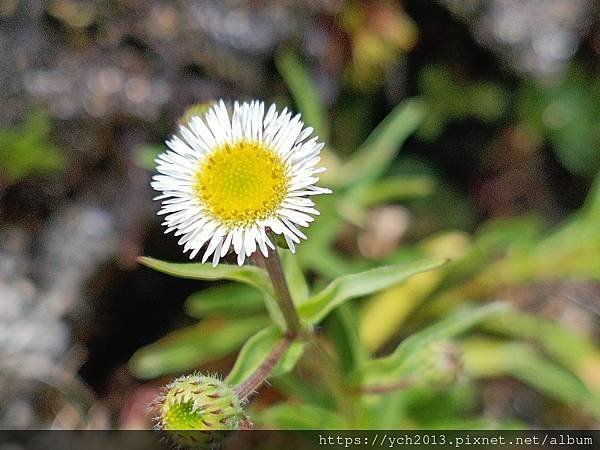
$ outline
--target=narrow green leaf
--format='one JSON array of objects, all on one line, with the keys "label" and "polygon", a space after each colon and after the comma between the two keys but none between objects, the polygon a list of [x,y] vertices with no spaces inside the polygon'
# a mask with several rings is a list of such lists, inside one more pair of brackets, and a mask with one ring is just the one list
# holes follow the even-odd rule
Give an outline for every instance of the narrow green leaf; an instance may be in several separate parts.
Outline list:
[{"label": "narrow green leaf", "polygon": [[593,393],[573,374],[543,356],[528,344],[517,342],[508,342],[487,338],[473,338],[463,343],[463,354],[465,370],[470,377],[493,377],[509,375],[518,379],[551,397],[567,403],[573,406],[577,405],[591,412],[596,418],[600,417],[600,398],[597,393]]},{"label": "narrow green leaf", "polygon": [[435,185],[435,181],[432,177],[419,175],[420,176],[401,176],[391,177],[367,186],[354,196],[354,200],[365,206],[369,206],[389,202],[394,202],[410,198],[415,198],[424,197],[432,193]]},{"label": "narrow green leaf", "polygon": [[357,182],[366,183],[372,181],[381,175],[389,165],[406,139],[417,129],[425,116],[426,109],[424,101],[414,98],[405,101],[400,104],[379,124],[353,156],[340,170],[340,179],[345,180],[347,186],[351,186]]},{"label": "narrow green leaf", "polygon": [[305,302],[309,296],[309,288],[301,268],[298,263],[297,257],[288,250],[280,250],[281,259],[285,274],[285,277],[293,300],[296,306]]},{"label": "narrow green leaf", "polygon": [[129,368],[135,376],[146,379],[193,369],[204,363],[223,357],[236,350],[255,332],[265,326],[268,320],[265,316],[255,316],[253,317],[237,318],[231,321],[220,319],[213,319],[205,320],[196,325],[173,332],[154,343],[139,349],[132,357],[129,362]]},{"label": "narrow green leaf", "polygon": [[545,352],[576,374],[584,376],[589,372],[589,368],[600,361],[600,352],[591,340],[582,334],[578,334],[554,321],[515,310],[511,310],[497,316],[490,320],[486,320],[482,324],[483,329],[495,334],[500,334],[523,340],[534,341],[542,347]]},{"label": "narrow green leaf", "polygon": [[447,259],[437,258],[431,258],[404,264],[400,264],[392,266],[386,266],[351,275],[342,276],[334,280],[324,289],[298,308],[300,316],[311,324],[317,324],[335,308],[344,302],[351,299],[366,296],[399,283],[416,274],[437,268],[446,263]]},{"label": "narrow green leaf", "polygon": [[[239,384],[249,377],[261,364],[282,338],[281,330],[274,326],[270,326],[260,331],[250,338],[243,347],[240,352],[234,366],[227,377],[226,382],[232,385]],[[302,342],[297,341],[292,343],[271,373],[272,377],[291,371],[302,354],[304,346]]]},{"label": "narrow green leaf", "polygon": [[278,326],[281,330],[285,328],[285,323],[274,296],[272,285],[265,271],[255,266],[243,266],[220,264],[215,268],[211,264],[189,263],[171,263],[148,257],[141,257],[137,260],[142,264],[161,272],[183,278],[207,280],[219,280],[223,279],[241,282],[254,287],[264,293],[263,299],[268,312],[272,319]]},{"label": "narrow green leaf", "polygon": [[250,285],[271,296],[274,295],[270,281],[266,273],[260,268],[253,266],[241,266],[224,264],[220,264],[215,267],[208,263],[204,264],[198,263],[176,263],[163,261],[149,257],[140,257],[137,261],[148,267],[163,273],[182,278],[205,280],[229,280],[241,282]]},{"label": "narrow green leaf", "polygon": [[339,414],[327,409],[316,406],[305,404],[292,404],[284,403],[273,406],[266,410],[259,413],[259,420],[261,427],[266,428],[297,430],[324,429],[345,429],[350,427],[341,419]]},{"label": "narrow green leaf", "polygon": [[591,221],[598,221],[600,218],[600,174],[598,174],[595,179],[587,195],[584,206],[582,209],[582,214]]},{"label": "narrow green leaf", "polygon": [[186,313],[193,317],[200,318],[210,315],[225,315],[235,317],[243,314],[254,313],[264,311],[263,293],[247,285],[236,283],[228,283],[228,284],[202,290],[193,294],[186,300],[185,307]]},{"label": "narrow green leaf", "polygon": [[344,371],[349,372],[359,367],[367,360],[368,356],[366,349],[361,341],[359,334],[359,327],[357,314],[353,303],[344,303],[335,310],[332,315],[332,320],[330,324],[330,332],[332,339],[336,346],[341,366]]},{"label": "narrow green leaf", "polygon": [[329,137],[325,108],[307,70],[298,57],[293,53],[289,51],[279,52],[276,58],[277,69],[286,83],[288,89],[294,100],[299,111],[302,114],[304,122],[315,129],[317,135],[324,141],[328,141]]},{"label": "narrow green leaf", "polygon": [[506,310],[508,306],[502,303],[493,303],[484,306],[468,308],[455,313],[437,323],[414,334],[402,341],[392,354],[382,358],[371,361],[365,364],[361,373],[368,379],[376,379],[380,381],[387,379],[397,379],[411,370],[418,361],[422,350],[428,344],[434,341],[452,339],[461,334],[485,320]]}]

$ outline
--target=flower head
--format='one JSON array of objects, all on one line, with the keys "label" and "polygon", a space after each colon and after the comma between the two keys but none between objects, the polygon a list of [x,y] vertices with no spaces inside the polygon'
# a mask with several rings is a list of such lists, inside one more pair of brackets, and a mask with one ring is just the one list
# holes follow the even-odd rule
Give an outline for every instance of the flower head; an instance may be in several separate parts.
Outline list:
[{"label": "flower head", "polygon": [[155,198],[164,201],[159,214],[165,215],[166,233],[173,231],[192,259],[204,248],[202,262],[212,256],[213,266],[233,248],[240,266],[248,256],[259,250],[267,257],[268,247],[275,248],[267,234],[268,230],[284,237],[292,252],[305,235],[297,226],[306,227],[318,213],[310,196],[332,192],[315,185],[319,179],[316,175],[325,169],[316,167],[323,144],[317,142],[317,137],[309,138],[314,129],[304,126],[299,114],[294,117],[285,109],[278,114],[274,104],[265,112],[264,102],[235,103],[231,116],[222,100],[201,116],[193,116],[186,126],[180,126],[180,136],[175,135],[166,143],[170,149],[157,157],[158,175],[153,177],[152,187],[163,194]]},{"label": "flower head", "polygon": [[423,357],[418,369],[418,373],[421,381],[428,386],[440,388],[448,387],[455,383],[461,376],[463,367],[462,355],[458,346],[450,341],[440,340],[442,341],[434,341],[426,345],[423,350]]},{"label": "flower head", "polygon": [[235,430],[249,427],[250,423],[243,410],[242,403],[238,398],[233,388],[215,377],[198,374],[192,374],[178,378],[165,387],[163,395],[155,403],[159,411],[156,428],[169,433],[171,438],[181,445],[191,445],[209,442],[220,437],[209,432],[227,430]]}]

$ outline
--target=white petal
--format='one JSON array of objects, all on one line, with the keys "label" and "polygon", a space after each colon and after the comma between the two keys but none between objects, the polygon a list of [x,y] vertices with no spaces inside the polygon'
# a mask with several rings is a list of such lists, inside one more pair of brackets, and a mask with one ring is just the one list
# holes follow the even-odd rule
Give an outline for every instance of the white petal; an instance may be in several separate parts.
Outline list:
[{"label": "white petal", "polygon": [[217,266],[220,259],[220,255],[221,251],[222,241],[219,241],[219,242],[213,254],[212,264],[214,268],[215,267]]},{"label": "white petal", "polygon": [[293,254],[295,251],[295,245],[292,239],[286,234],[284,234],[284,237],[288,246],[288,247]]},{"label": "white petal", "polygon": [[207,248],[202,258],[202,263],[205,263],[210,255],[212,255],[220,244],[222,244],[223,237],[226,231],[224,227],[219,227],[213,235]]},{"label": "white petal", "polygon": [[242,266],[244,262],[245,258],[245,254],[243,251],[239,253],[237,258],[237,262],[239,266]]},{"label": "white petal", "polygon": [[243,242],[243,230],[239,228],[235,228],[233,232],[233,242],[234,250],[238,255],[242,252]]},{"label": "white petal", "polygon": [[225,257],[230,248],[233,236],[233,231],[229,231],[224,241],[221,252],[221,257]]}]

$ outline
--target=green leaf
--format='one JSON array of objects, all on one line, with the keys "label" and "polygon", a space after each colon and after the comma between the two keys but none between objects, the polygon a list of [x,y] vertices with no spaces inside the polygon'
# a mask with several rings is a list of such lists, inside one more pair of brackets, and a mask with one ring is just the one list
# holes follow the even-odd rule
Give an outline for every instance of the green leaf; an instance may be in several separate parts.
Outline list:
[{"label": "green leaf", "polygon": [[135,376],[146,379],[193,369],[204,363],[226,356],[237,349],[255,332],[265,326],[268,321],[265,316],[242,317],[231,321],[220,319],[213,319],[205,320],[196,325],[173,332],[154,343],[139,349],[132,357],[129,362],[129,368]]},{"label": "green leaf", "polygon": [[264,293],[263,299],[268,312],[274,322],[278,325],[281,330],[285,329],[285,323],[281,313],[278,308],[271,282],[265,271],[255,266],[243,266],[220,264],[215,268],[211,264],[189,263],[171,263],[148,257],[141,257],[137,260],[146,266],[158,271],[171,275],[183,278],[206,280],[218,280],[223,279],[241,282],[254,287]]},{"label": "green leaf", "polygon": [[402,176],[391,177],[364,187],[366,188],[358,192],[354,195],[354,200],[364,206],[369,206],[389,202],[395,202],[409,198],[415,198],[428,196],[432,193],[435,185],[435,181],[432,177],[419,175],[413,176],[402,175]]},{"label": "green leaf", "polygon": [[138,262],[148,267],[163,273],[182,278],[205,280],[229,280],[241,282],[252,286],[273,297],[274,295],[271,283],[266,272],[259,268],[254,266],[242,266],[223,264],[214,267],[209,263],[204,264],[198,263],[176,263],[163,261],[149,257],[139,257]]},{"label": "green leaf", "polygon": [[316,406],[305,404],[292,404],[284,403],[273,406],[266,410],[259,413],[259,422],[262,428],[267,428],[297,430],[334,429],[345,429],[349,426],[343,422],[339,414],[327,409]]},{"label": "green leaf", "polygon": [[191,316],[196,318],[200,318],[210,315],[225,315],[234,317],[250,313],[256,313],[264,311],[264,303],[263,298],[264,294],[250,286],[236,283],[229,283],[225,285],[207,289],[194,293],[186,300],[185,307],[186,313]]},{"label": "green leaf", "polygon": [[366,296],[399,283],[416,274],[437,268],[446,263],[447,259],[437,258],[431,258],[404,264],[382,267],[355,274],[342,276],[334,280],[324,289],[298,308],[298,312],[303,319],[312,324],[318,323],[335,308],[344,302],[351,299]]},{"label": "green leaf", "polygon": [[333,313],[331,317],[330,328],[331,337],[337,348],[341,366],[344,371],[349,372],[361,366],[363,362],[367,360],[368,355],[366,349],[362,343],[359,334],[359,326],[357,314],[353,304],[349,303],[344,303],[337,308]]},{"label": "green leaf", "polygon": [[464,383],[457,383],[444,389],[433,389],[429,386],[425,385],[420,385],[404,390],[405,395],[402,400],[405,406],[405,414],[420,428],[422,427],[428,429],[430,423],[442,423],[445,421],[451,421],[468,416],[471,411],[476,410],[480,402],[479,388],[473,383]]},{"label": "green leaf", "polygon": [[335,408],[335,402],[330,392],[324,389],[320,384],[314,383],[307,383],[303,371],[291,372],[282,375],[276,378],[271,381],[272,386],[280,393],[287,397],[301,398],[307,403],[325,408]]},{"label": "green leaf", "polygon": [[326,111],[321,101],[320,96],[305,67],[297,56],[288,50],[280,53],[276,57],[276,61],[277,68],[284,80],[304,120],[307,124],[315,129],[317,135],[324,141],[328,141],[329,137],[329,130],[327,124]]},{"label": "green leaf", "polygon": [[[243,347],[239,354],[234,366],[227,377],[226,382],[232,385],[239,384],[249,377],[261,364],[274,348],[283,338],[281,331],[275,326],[270,326],[260,331],[250,338]],[[304,345],[301,341],[295,341],[290,346],[285,353],[276,366],[271,372],[270,376],[272,377],[291,371],[302,354]]]},{"label": "green leaf", "polygon": [[598,379],[594,374],[599,373],[600,367],[600,351],[590,338],[582,334],[577,333],[553,321],[534,315],[514,310],[506,312],[482,323],[482,328],[492,333],[528,341],[533,341],[541,347],[543,351],[576,375],[592,390],[598,389],[599,384]]},{"label": "green leaf", "polygon": [[156,164],[155,159],[166,149],[162,146],[158,145],[141,145],[135,148],[133,154],[133,160],[135,164],[139,167],[149,171],[154,172],[156,168]]},{"label": "green leaf", "polygon": [[300,264],[303,268],[308,269],[322,275],[327,280],[349,273],[356,272],[357,269],[352,270],[353,264],[348,259],[344,258],[332,249],[333,244],[345,222],[336,211],[339,204],[339,195],[335,191],[332,195],[322,196],[317,200],[318,204],[317,209],[321,211],[328,211],[329,213],[317,216],[316,219],[307,230],[308,239],[298,246],[296,254]]},{"label": "green leaf", "polygon": [[506,310],[508,306],[502,303],[493,303],[484,306],[468,308],[455,313],[435,324],[408,337],[397,347],[393,353],[385,357],[371,361],[365,364],[361,372],[365,379],[375,379],[379,381],[388,379],[395,380],[409,372],[419,361],[422,349],[428,344],[434,341],[452,339],[461,334],[485,320]]},{"label": "green leaf", "polygon": [[348,162],[340,168],[340,179],[345,180],[347,186],[351,186],[356,183],[367,183],[376,179],[385,171],[403,143],[417,128],[424,118],[426,109],[423,100],[413,98],[403,102],[394,109],[376,128]]},{"label": "green leaf", "polygon": [[27,113],[22,123],[14,127],[0,128],[0,185],[4,182],[12,183],[17,182],[23,178],[32,175],[40,175],[60,171],[64,166],[65,161],[63,154],[51,141],[50,131],[51,123],[46,113],[41,110],[34,110]]},{"label": "green leaf", "polygon": [[599,173],[592,184],[588,193],[585,201],[584,206],[581,211],[585,218],[591,221],[596,221],[600,220],[600,173]]},{"label": "green leaf", "polygon": [[289,251],[281,249],[280,254],[285,274],[286,281],[287,281],[291,296],[295,305],[299,305],[305,302],[309,296],[309,288],[301,268],[298,263],[297,257]]},{"label": "green leaf", "polygon": [[508,342],[485,338],[473,338],[463,343],[463,357],[466,374],[472,377],[493,377],[510,375],[537,389],[543,393],[549,396],[572,405],[577,405],[593,413],[596,418],[600,417],[600,398],[597,393],[592,393],[574,374],[555,364],[543,356],[528,344],[517,342]]}]

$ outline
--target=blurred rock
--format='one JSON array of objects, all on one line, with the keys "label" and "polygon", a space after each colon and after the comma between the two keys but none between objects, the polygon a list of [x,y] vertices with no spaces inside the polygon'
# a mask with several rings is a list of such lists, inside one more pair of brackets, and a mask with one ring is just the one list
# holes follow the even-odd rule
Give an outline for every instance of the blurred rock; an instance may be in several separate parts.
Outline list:
[{"label": "blurred rock", "polygon": [[513,66],[522,72],[543,79],[562,73],[571,57],[575,52],[581,40],[590,30],[594,18],[600,11],[597,3],[592,0],[441,0],[450,11],[467,23],[474,36],[481,44],[503,57],[508,66]]},{"label": "blurred rock", "polygon": [[117,114],[125,114],[147,121],[154,121],[165,108],[174,102],[190,103],[217,97],[224,94],[239,95],[223,83],[233,82],[237,89],[259,93],[269,80],[265,68],[276,46],[292,38],[300,38],[312,15],[320,11],[329,9],[331,1],[261,1],[260,6],[236,0],[192,2],[183,0],[172,2],[156,0],[147,1],[135,0],[115,4],[61,0],[44,3],[27,0],[0,10],[0,51],[3,55],[0,70],[0,98],[6,106],[0,114],[0,122],[14,120],[22,114],[28,98],[39,99],[49,106],[51,114],[59,119],[89,118],[109,118]]},{"label": "blurred rock", "polygon": [[[115,227],[111,216],[104,210],[84,205],[75,205],[61,210],[46,226],[44,231],[37,236],[31,236],[23,228],[6,228],[0,231],[0,428],[32,428],[49,426],[36,410],[35,399],[39,397],[40,389],[46,389],[50,386],[60,391],[68,386],[75,375],[61,365],[70,347],[70,328],[66,319],[70,312],[83,301],[82,288],[97,266],[116,251]],[[68,403],[73,399],[65,398]]]}]

